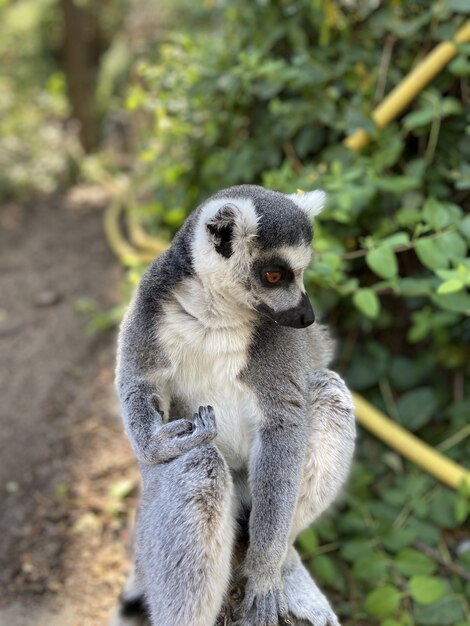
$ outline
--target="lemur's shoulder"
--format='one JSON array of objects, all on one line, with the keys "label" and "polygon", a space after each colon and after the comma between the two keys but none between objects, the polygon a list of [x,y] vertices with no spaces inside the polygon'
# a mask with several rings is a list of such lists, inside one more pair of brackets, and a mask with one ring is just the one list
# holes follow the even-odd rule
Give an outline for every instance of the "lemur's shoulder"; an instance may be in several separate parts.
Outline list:
[{"label": "lemur's shoulder", "polygon": [[280,379],[286,376],[296,379],[300,384],[315,370],[327,368],[334,357],[335,343],[326,326],[316,323],[304,329],[286,328],[267,321],[258,326],[253,334],[247,361],[248,365],[242,376],[244,380],[256,386],[267,384],[264,380],[268,371],[273,379]]}]

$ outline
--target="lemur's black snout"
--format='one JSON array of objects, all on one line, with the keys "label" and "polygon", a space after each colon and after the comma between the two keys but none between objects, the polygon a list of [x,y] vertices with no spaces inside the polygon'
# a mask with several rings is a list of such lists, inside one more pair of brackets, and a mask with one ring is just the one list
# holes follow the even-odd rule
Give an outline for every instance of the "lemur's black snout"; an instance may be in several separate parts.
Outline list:
[{"label": "lemur's black snout", "polygon": [[260,312],[264,314],[275,322],[281,325],[296,328],[305,328],[311,325],[315,320],[315,315],[311,304],[307,294],[303,294],[299,304],[293,308],[280,311],[277,311],[264,304],[259,307]]},{"label": "lemur's black snout", "polygon": [[313,310],[313,308],[311,311],[306,313],[306,314],[301,315],[300,322],[300,327],[303,328],[310,326],[315,320],[315,316]]},{"label": "lemur's black snout", "polygon": [[315,315],[311,304],[307,294],[303,294],[302,298],[299,305],[291,311],[298,311],[298,323],[286,324],[297,328],[304,328],[310,326],[315,320]]}]

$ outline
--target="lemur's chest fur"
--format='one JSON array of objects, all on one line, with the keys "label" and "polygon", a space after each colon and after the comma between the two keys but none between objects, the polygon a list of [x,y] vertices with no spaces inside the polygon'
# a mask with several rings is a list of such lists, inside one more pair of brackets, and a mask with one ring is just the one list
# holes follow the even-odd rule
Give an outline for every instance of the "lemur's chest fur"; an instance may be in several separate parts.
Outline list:
[{"label": "lemur's chest fur", "polygon": [[170,403],[180,407],[181,415],[169,417],[188,417],[202,405],[212,405],[215,411],[218,433],[215,442],[233,470],[246,466],[253,441],[254,426],[260,418],[253,392],[239,378],[240,373],[246,366],[253,327],[240,311],[210,311],[195,283],[189,282],[177,290],[175,299],[165,305],[164,312],[157,331],[159,344],[171,364],[163,371],[164,383]]}]

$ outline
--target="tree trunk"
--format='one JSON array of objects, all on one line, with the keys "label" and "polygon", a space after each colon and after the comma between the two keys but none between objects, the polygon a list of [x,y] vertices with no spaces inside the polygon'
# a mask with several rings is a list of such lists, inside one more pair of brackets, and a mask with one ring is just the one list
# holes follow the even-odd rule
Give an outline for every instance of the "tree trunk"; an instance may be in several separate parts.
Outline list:
[{"label": "tree trunk", "polygon": [[97,16],[96,3],[92,3],[92,9],[80,6],[72,0],[60,0],[64,26],[63,55],[63,67],[65,71],[72,117],[78,120],[80,124],[80,139],[85,151],[89,152],[96,148],[99,142],[99,131],[95,100],[96,80],[100,57],[105,48],[100,32]]}]

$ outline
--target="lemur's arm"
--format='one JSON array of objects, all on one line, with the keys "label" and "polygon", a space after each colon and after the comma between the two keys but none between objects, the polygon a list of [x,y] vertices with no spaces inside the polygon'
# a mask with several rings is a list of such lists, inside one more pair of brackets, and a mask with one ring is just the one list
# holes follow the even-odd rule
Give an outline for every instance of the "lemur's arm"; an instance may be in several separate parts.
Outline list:
[{"label": "lemur's arm", "polygon": [[165,423],[159,404],[159,398],[156,392],[149,383],[135,375],[133,376],[118,377],[118,389],[126,431],[138,460],[144,463],[153,465],[166,462],[178,457],[198,445],[210,442],[216,435],[215,417],[211,407],[200,407],[197,413],[193,415],[192,419],[179,419]]},{"label": "lemur's arm", "polygon": [[249,611],[253,608],[264,619],[281,615],[286,611],[281,594],[281,568],[287,551],[290,529],[300,486],[307,445],[306,415],[307,411],[306,399],[298,387],[289,380],[283,390],[282,395],[273,396],[268,393],[263,404],[263,411],[266,415],[266,420],[258,435],[259,439],[250,466],[250,483],[252,499],[252,509],[250,517],[250,542],[242,573],[248,578],[245,600],[245,611]]},{"label": "lemur's arm", "polygon": [[[150,383],[148,374],[150,370],[155,375],[159,365],[157,357],[150,359],[149,354],[158,353],[151,336],[143,331],[144,325],[139,318],[134,319],[132,309],[122,326],[119,342],[119,354],[116,381],[125,429],[138,460],[143,463],[153,465],[166,462],[176,458],[200,444],[210,442],[216,435],[215,417],[211,407],[200,407],[198,412],[189,419],[180,419],[164,423],[162,407],[170,407],[170,399],[164,389],[158,389]],[[151,325],[155,326],[153,319]]]},{"label": "lemur's arm", "polygon": [[200,407],[197,413],[193,415],[192,419],[179,419],[164,423],[158,393],[150,384],[137,375],[118,376],[118,390],[126,431],[138,460],[144,463],[153,465],[166,462],[178,457],[198,445],[210,442],[216,435],[216,428],[214,414],[211,407]]}]

